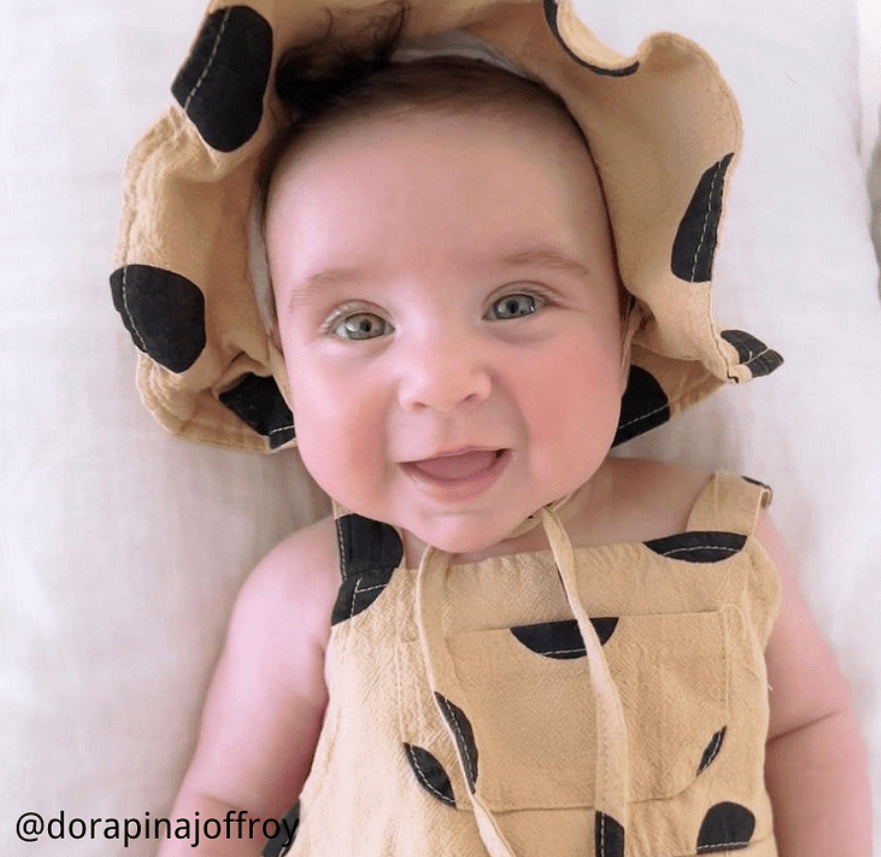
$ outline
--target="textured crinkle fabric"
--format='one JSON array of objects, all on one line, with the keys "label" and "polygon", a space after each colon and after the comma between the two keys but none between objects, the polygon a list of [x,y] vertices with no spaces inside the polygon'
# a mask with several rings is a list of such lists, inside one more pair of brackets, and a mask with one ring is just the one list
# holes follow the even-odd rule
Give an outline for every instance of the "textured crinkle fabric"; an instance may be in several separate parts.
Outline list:
[{"label": "textured crinkle fabric", "polygon": [[[768,487],[726,472],[713,475],[692,509],[686,532],[647,542],[574,549],[576,601],[587,611],[623,710],[627,754],[622,766],[628,805],[618,819],[596,809],[597,722],[587,647],[550,551],[496,557],[472,564],[449,566],[435,582],[441,592],[439,645],[454,666],[452,684],[436,687],[427,668],[437,653],[426,650],[418,625],[417,570],[403,567],[400,537],[392,527],[343,512],[338,518],[342,579],[327,655],[330,701],[311,771],[299,801],[299,827],[289,854],[482,857],[539,855],[617,857],[700,854],[736,850],[763,857],[776,854],[763,771],[768,718],[768,689],[763,654],[780,601],[776,570],[753,534],[757,517],[770,498]],[[486,809],[506,846],[499,851],[487,842],[474,816],[477,803]]]},{"label": "textured crinkle fabric", "polygon": [[[350,43],[396,5],[372,0],[344,3],[255,0],[247,4],[211,3],[190,53],[172,85],[173,104],[135,147],[127,164],[125,201],[111,285],[114,303],[140,354],[138,382],[145,404],[165,427],[190,439],[265,452],[296,444],[295,429],[287,400],[284,363],[268,335],[253,290],[249,235],[257,169],[264,151],[281,128],[284,109],[273,89],[274,70],[284,48],[326,36],[329,11],[334,17],[333,35]],[[740,146],[740,117],[735,100],[711,59],[690,40],[665,32],[646,39],[633,56],[624,57],[600,42],[576,16],[569,0],[444,0],[410,0],[401,36],[402,48],[443,33],[464,32],[561,96],[588,140],[605,193],[623,282],[637,303],[643,321],[633,344],[633,364],[616,443],[653,429],[728,381],[741,382],[769,373],[782,362],[779,355],[754,336],[738,329],[718,330],[709,301],[713,264],[729,180]]]}]

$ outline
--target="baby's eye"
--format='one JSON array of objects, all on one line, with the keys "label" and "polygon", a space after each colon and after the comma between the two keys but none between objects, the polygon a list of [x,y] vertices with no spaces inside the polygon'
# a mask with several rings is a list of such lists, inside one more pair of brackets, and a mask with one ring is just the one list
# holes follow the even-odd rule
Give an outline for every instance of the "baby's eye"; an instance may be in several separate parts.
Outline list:
[{"label": "baby's eye", "polygon": [[385,319],[373,313],[367,312],[359,312],[345,316],[331,327],[333,334],[343,339],[354,340],[362,340],[375,338],[393,332],[393,327]]},{"label": "baby's eye", "polygon": [[518,318],[530,315],[536,312],[539,302],[534,294],[519,293],[506,296],[495,301],[486,314],[486,318],[494,320],[505,320]]}]

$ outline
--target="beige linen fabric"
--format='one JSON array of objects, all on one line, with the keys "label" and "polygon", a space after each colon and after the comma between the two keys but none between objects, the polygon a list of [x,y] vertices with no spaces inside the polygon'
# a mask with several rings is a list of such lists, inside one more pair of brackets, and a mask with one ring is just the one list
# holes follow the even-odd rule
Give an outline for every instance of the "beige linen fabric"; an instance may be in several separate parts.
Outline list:
[{"label": "beige linen fabric", "polygon": [[[695,504],[686,532],[652,542],[573,549],[572,590],[567,596],[551,551],[503,556],[468,565],[433,564],[425,578],[429,600],[419,607],[419,569],[385,568],[395,530],[338,510],[343,578],[327,655],[330,702],[311,772],[300,799],[300,825],[290,855],[448,857],[526,857],[530,855],[655,857],[739,850],[764,857],[775,854],[770,807],[762,776],[769,704],[763,653],[778,606],[779,586],[773,565],[753,535],[758,513],[771,497],[767,488],[726,472],[714,475]],[[598,732],[598,707],[590,673],[606,667],[623,714],[624,733],[613,723],[610,746]],[[597,796],[597,753],[627,752],[618,758],[626,803],[622,818],[613,818],[607,794]],[[582,642],[573,617],[579,608],[590,615],[603,663]],[[438,636],[420,634],[420,608],[437,617]],[[432,670],[431,663],[447,659],[452,672]],[[550,533],[555,555],[562,557],[559,533]],[[484,831],[474,812],[489,818],[493,834]]]}]

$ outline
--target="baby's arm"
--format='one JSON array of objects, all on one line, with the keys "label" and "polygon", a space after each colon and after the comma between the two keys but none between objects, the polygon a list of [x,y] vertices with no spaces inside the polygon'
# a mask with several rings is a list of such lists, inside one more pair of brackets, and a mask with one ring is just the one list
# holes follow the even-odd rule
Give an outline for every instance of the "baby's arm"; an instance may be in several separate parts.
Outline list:
[{"label": "baby's arm", "polygon": [[159,857],[182,855],[257,855],[265,842],[261,823],[254,825],[254,839],[248,839],[248,819],[280,819],[296,800],[308,772],[328,699],[324,678],[324,657],[338,576],[334,567],[332,522],[320,522],[283,542],[257,566],[237,598],[224,648],[207,697],[196,751],[177,798],[171,817],[204,820],[247,811],[242,840],[235,825],[213,841],[204,839],[194,848],[194,838],[164,841]]},{"label": "baby's arm", "polygon": [[871,853],[871,811],[866,757],[847,686],[800,592],[780,538],[767,518],[761,518],[756,535],[778,567],[782,586],[782,607],[766,652],[770,690],[770,724],[766,763],[766,779],[773,806],[775,832],[781,857],[829,857],[868,857]]}]

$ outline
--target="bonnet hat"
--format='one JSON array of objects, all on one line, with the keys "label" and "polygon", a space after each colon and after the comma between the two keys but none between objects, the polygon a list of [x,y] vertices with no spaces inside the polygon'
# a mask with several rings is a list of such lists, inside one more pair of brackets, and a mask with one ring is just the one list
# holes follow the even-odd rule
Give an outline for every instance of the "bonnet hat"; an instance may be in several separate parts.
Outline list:
[{"label": "bonnet hat", "polygon": [[[264,155],[281,130],[285,111],[273,86],[276,67],[286,48],[326,36],[329,11],[354,31],[387,12],[390,4],[375,0],[253,0],[235,4],[213,0],[190,52],[171,87],[175,101],[136,145],[127,163],[120,235],[110,279],[114,304],[140,353],[136,380],[145,404],[164,427],[188,439],[260,452],[296,445],[295,428],[287,399],[284,363],[264,321],[254,287],[266,269],[252,228],[258,177]],[[710,308],[711,274],[729,176],[742,141],[736,100],[711,59],[691,41],[668,32],[649,36],[629,58],[602,44],[576,16],[571,0],[409,0],[398,45],[405,51],[452,32],[482,42],[499,63],[535,79],[560,96],[587,139],[606,200],[620,275],[641,319],[632,343],[630,372],[615,443],[620,443],[662,424],[726,382],[744,382],[777,369],[783,358],[747,332],[716,328]]]}]

